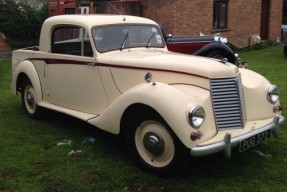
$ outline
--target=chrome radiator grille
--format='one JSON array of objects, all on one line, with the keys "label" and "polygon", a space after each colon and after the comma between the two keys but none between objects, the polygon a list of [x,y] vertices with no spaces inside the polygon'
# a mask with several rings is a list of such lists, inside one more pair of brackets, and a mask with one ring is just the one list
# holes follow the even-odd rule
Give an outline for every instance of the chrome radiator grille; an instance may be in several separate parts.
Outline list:
[{"label": "chrome radiator grille", "polygon": [[211,79],[211,92],[214,112],[216,121],[217,129],[232,129],[241,128],[244,126],[246,119],[246,112],[245,108],[244,95],[242,85],[241,77],[239,76],[235,78],[219,79]]}]

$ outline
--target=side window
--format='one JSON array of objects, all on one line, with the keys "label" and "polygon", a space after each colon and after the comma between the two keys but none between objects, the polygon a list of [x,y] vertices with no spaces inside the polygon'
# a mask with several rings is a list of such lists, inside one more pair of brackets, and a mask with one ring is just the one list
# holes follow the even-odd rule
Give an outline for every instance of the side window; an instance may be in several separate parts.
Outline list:
[{"label": "side window", "polygon": [[55,28],[52,33],[52,44],[51,42],[52,49],[52,53],[63,54],[71,55],[84,56],[92,57],[93,53],[88,34],[84,28],[76,26],[61,26],[56,28]]},{"label": "side window", "polygon": [[226,29],[228,27],[227,25],[228,1],[229,0],[214,0],[213,11],[213,29]]}]

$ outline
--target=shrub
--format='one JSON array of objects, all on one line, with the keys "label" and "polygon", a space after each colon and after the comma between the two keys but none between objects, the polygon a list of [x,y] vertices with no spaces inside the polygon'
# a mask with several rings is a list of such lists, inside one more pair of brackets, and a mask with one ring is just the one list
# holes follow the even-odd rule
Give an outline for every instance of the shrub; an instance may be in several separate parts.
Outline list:
[{"label": "shrub", "polygon": [[0,0],[0,31],[4,33],[7,39],[11,46],[15,48],[33,45],[38,44],[39,35],[40,35],[41,26],[43,22],[48,16],[48,7],[47,9],[48,4],[46,3],[36,7],[31,5],[28,1],[22,1],[18,3],[14,1],[8,0]]}]

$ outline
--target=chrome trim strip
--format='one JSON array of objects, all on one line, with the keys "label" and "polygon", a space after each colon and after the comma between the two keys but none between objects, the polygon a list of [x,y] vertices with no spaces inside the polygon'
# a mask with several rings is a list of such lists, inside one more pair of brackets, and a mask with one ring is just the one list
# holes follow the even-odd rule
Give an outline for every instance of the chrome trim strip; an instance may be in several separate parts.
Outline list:
[{"label": "chrome trim strip", "polygon": [[276,116],[273,118],[273,122],[253,131],[237,137],[232,138],[230,133],[226,133],[226,134],[223,141],[204,146],[202,146],[191,148],[190,153],[191,156],[199,157],[200,156],[204,156],[216,153],[222,151],[225,153],[225,157],[230,158],[231,156],[231,148],[236,146],[239,145],[240,141],[241,141],[248,138],[260,133],[268,130],[272,130],[272,134],[277,138],[279,135],[279,125],[280,125],[284,122],[285,118],[282,116]]}]

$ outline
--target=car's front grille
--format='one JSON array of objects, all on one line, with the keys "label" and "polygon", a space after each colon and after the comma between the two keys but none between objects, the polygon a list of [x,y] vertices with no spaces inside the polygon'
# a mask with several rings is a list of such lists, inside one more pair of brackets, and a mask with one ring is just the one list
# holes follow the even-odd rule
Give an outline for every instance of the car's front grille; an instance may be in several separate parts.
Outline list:
[{"label": "car's front grille", "polygon": [[240,74],[237,78],[217,79],[211,79],[211,92],[214,111],[215,118],[217,127],[217,129],[234,129],[243,127],[246,120],[246,112],[245,107],[244,96]]}]

